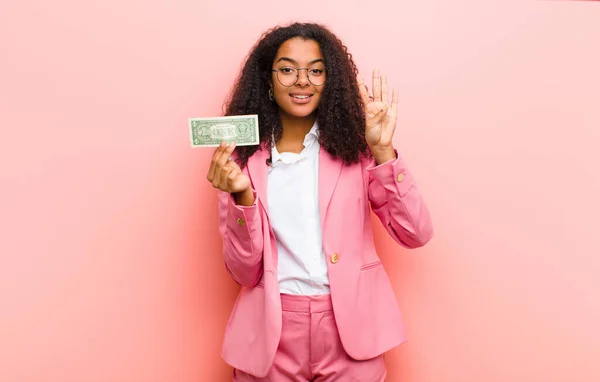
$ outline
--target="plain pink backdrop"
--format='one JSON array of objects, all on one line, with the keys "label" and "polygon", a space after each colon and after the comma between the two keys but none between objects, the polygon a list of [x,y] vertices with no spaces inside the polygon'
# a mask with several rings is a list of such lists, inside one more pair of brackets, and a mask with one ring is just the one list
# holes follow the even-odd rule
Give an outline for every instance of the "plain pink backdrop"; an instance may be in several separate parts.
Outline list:
[{"label": "plain pink backdrop", "polygon": [[408,327],[409,342],[388,353],[389,382],[596,382],[600,380],[600,236],[598,232],[600,209],[600,69],[600,3],[552,1],[425,1],[330,2],[139,0],[76,1],[2,0],[0,7],[0,122],[2,142],[0,153],[0,382],[167,382],[227,381],[232,370],[219,358],[223,332],[238,289],[222,265],[217,227],[216,195],[205,178],[210,151],[189,148],[187,117],[217,115],[248,49],[266,28],[295,19],[325,22],[345,41],[364,75],[379,66],[400,91],[400,116],[395,141],[410,165],[433,214],[436,238],[424,249],[409,251],[398,248],[376,223],[377,244],[392,281]]}]

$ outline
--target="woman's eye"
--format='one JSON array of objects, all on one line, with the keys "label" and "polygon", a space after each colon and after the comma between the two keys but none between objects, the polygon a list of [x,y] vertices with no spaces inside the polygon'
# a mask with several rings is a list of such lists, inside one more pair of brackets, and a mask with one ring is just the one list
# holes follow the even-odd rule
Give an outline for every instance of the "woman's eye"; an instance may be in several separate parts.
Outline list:
[{"label": "woman's eye", "polygon": [[285,68],[281,68],[280,71],[285,74],[289,74],[293,72],[292,68],[284,67]]},{"label": "woman's eye", "polygon": [[319,75],[323,74],[323,70],[321,69],[312,69],[311,68],[310,73],[314,75]]}]

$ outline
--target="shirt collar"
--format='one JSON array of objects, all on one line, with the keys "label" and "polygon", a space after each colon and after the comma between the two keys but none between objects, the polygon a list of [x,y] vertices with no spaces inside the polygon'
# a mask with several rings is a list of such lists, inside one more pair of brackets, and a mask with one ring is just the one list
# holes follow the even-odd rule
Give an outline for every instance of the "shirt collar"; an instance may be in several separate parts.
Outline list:
[{"label": "shirt collar", "polygon": [[293,153],[279,153],[274,142],[273,141],[271,153],[272,165],[274,167],[282,163],[294,163],[306,157],[306,152],[314,143],[318,141],[319,134],[318,125],[316,120],[310,131],[306,135],[303,142],[304,148],[299,154]]}]

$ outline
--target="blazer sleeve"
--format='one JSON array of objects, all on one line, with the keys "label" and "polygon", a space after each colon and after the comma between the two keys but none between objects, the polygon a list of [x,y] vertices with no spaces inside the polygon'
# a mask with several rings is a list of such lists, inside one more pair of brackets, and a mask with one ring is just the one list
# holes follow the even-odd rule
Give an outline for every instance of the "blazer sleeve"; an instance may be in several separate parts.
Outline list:
[{"label": "blazer sleeve", "polygon": [[235,282],[243,286],[255,286],[259,281],[262,275],[263,265],[263,244],[262,225],[257,194],[254,191],[255,202],[251,207],[236,205],[232,195],[219,190],[219,229],[223,242],[223,256],[226,269]]},{"label": "blazer sleeve", "polygon": [[397,158],[377,166],[375,160],[371,159],[366,168],[368,175],[368,197],[373,211],[380,220],[393,239],[401,245],[407,248],[417,248],[425,245],[433,237],[433,227],[429,211],[416,185],[413,177],[407,167],[405,160],[396,152]]}]

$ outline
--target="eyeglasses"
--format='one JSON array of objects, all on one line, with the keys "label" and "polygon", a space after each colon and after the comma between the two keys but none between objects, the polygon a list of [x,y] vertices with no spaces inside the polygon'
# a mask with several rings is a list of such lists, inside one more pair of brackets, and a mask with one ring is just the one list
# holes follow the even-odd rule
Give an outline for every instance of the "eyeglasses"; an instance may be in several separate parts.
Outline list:
[{"label": "eyeglasses", "polygon": [[322,86],[325,82],[325,69],[319,68],[301,68],[287,67],[283,67],[277,70],[271,70],[277,73],[277,78],[281,85],[286,87],[290,87],[296,84],[299,78],[299,71],[306,70],[308,80],[312,85],[317,86]]}]

